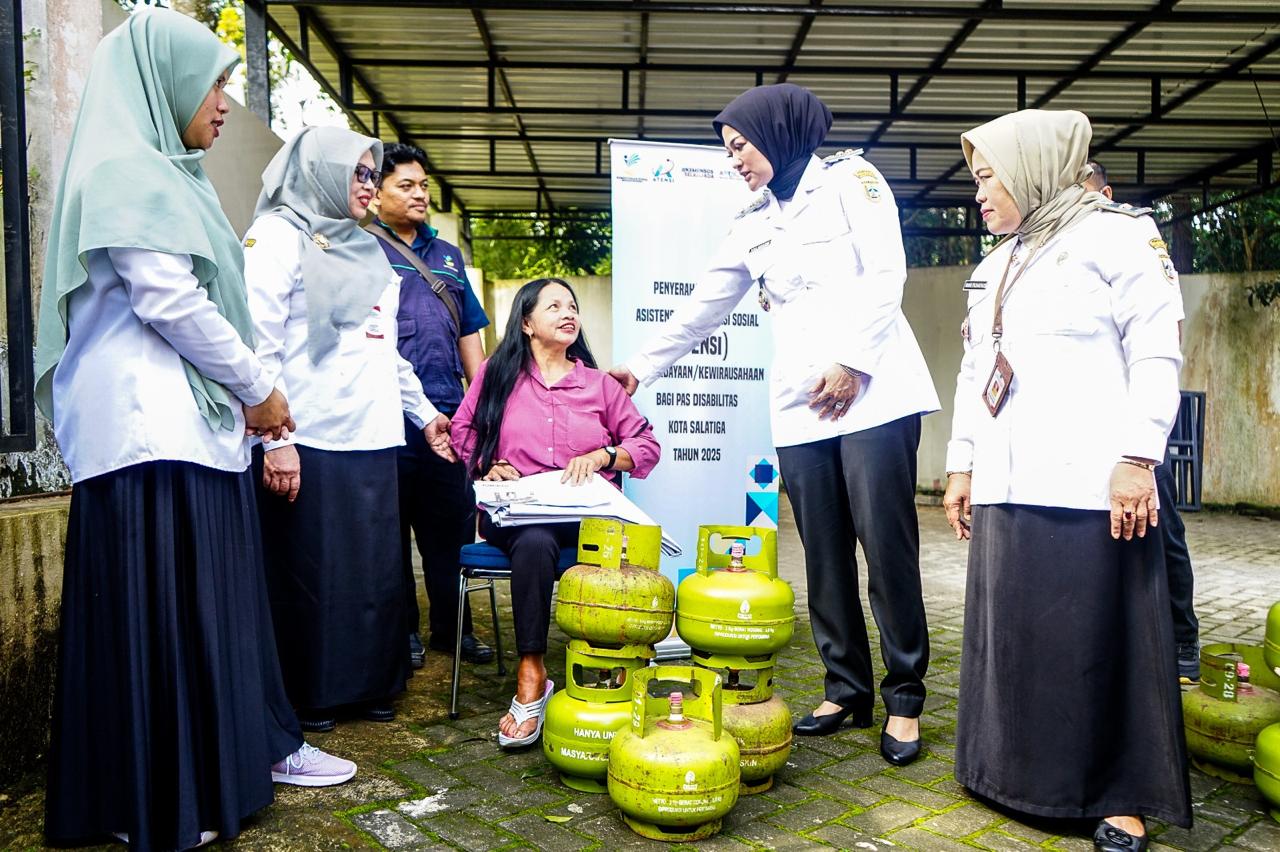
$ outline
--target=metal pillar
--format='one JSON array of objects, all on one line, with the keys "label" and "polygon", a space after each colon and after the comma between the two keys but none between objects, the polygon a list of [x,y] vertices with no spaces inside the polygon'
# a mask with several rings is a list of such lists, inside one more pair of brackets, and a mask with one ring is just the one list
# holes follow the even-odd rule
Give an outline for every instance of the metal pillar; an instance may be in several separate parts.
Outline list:
[{"label": "metal pillar", "polygon": [[244,0],[246,58],[246,96],[248,108],[270,127],[271,120],[268,41],[266,18],[266,6],[264,0]]}]

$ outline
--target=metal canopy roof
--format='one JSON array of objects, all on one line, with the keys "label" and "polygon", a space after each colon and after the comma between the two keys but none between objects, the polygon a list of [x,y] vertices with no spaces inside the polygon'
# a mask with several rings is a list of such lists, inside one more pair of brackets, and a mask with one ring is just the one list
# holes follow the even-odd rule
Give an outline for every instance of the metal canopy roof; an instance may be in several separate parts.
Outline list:
[{"label": "metal canopy roof", "polygon": [[831,107],[836,120],[822,153],[859,146],[886,175],[903,207],[965,205],[973,187],[959,153],[958,134],[1001,113],[1024,107],[1079,108],[1093,120],[1095,154],[1109,167],[1119,198],[1150,200],[1178,191],[1251,190],[1275,185],[1273,121],[1280,123],[1280,2],[1273,0],[775,0],[769,2],[716,0],[248,0],[249,17],[266,12],[266,25],[357,122],[373,134],[413,142],[426,149],[441,190],[437,202],[469,213],[608,207],[609,136],[714,144],[710,120],[730,99],[752,85],[786,80],[809,87]]}]

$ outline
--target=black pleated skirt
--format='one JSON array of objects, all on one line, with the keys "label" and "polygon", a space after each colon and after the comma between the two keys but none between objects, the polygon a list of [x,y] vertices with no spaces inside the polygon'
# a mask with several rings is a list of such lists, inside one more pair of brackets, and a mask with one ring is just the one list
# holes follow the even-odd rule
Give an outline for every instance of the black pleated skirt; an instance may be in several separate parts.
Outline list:
[{"label": "black pleated skirt", "polygon": [[155,462],[132,466],[75,484],[68,528],[44,831],[51,842],[85,841],[111,832],[127,832],[135,850],[187,848],[197,843],[202,830],[218,830],[224,839],[238,835],[241,819],[273,801],[270,765],[298,748],[303,740],[281,680],[268,606],[253,489],[249,473],[233,474],[182,462]]},{"label": "black pleated skirt", "polygon": [[967,586],[956,752],[956,781],[982,796],[1019,811],[1044,817],[1095,818],[1116,815],[1150,815],[1184,827],[1191,824],[1189,781],[1166,576],[1159,533],[1126,542],[1110,538],[1108,512],[1012,505],[975,506]]},{"label": "black pleated skirt", "polygon": [[[386,701],[403,691],[409,674],[407,645],[409,631],[404,599],[399,522],[397,449],[334,452],[299,446],[301,487],[294,503],[260,488],[259,500],[270,597],[286,690],[296,709],[314,711]],[[261,449],[254,454],[254,470],[261,483]]]}]

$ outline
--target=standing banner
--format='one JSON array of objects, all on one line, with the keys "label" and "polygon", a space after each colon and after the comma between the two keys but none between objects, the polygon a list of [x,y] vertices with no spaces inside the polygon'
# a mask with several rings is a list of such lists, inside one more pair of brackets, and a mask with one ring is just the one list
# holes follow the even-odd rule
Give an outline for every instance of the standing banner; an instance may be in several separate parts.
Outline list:
[{"label": "standing banner", "polygon": [[[709,524],[777,526],[777,466],[770,434],[767,368],[772,356],[772,332],[752,289],[720,326],[651,386],[638,389],[634,401],[653,424],[663,458],[646,480],[627,479],[626,493],[685,549],[681,557],[663,557],[662,570],[675,584],[694,567],[698,525]],[[688,301],[737,214],[756,197],[730,165],[723,148],[610,139],[613,245],[612,267],[613,353],[619,363],[639,350],[677,308]]]}]

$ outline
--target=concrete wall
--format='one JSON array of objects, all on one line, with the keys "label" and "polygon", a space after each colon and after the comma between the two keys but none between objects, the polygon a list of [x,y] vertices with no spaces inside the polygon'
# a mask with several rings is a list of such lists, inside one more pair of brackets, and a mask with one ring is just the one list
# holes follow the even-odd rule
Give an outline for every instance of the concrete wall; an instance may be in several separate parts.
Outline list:
[{"label": "concrete wall", "polygon": [[[578,276],[567,278],[577,297],[583,330],[598,364],[605,369],[613,364],[611,276]],[[515,294],[527,279],[501,279],[486,283],[483,303],[492,323],[485,333],[486,351],[491,352],[506,328]]]},{"label": "concrete wall", "polygon": [[27,503],[0,505],[0,619],[0,753],[6,757],[0,764],[0,790],[14,781],[42,760],[48,741],[48,723],[53,691],[54,659],[62,579],[63,549],[69,501],[64,498],[48,498]]}]

